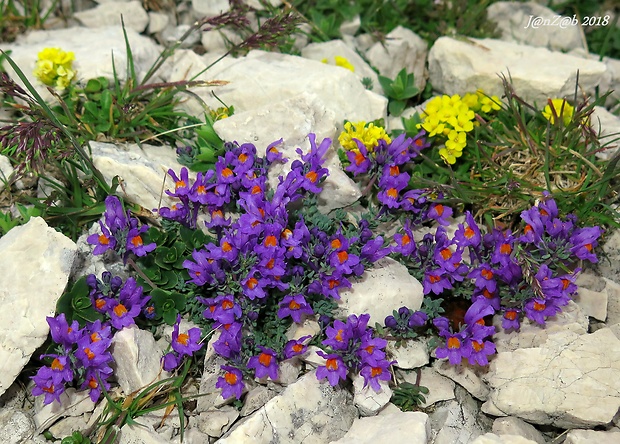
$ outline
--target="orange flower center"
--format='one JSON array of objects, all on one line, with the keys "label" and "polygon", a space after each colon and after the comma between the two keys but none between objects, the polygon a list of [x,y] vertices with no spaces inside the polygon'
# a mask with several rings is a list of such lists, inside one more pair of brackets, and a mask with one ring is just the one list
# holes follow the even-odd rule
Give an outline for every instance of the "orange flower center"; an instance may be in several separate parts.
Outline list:
[{"label": "orange flower center", "polygon": [[481,272],[481,274],[484,278],[488,280],[492,279],[493,275],[494,275],[492,271],[487,269],[483,269]]},{"label": "orange flower center", "polygon": [[292,236],[293,233],[292,232],[290,229],[284,229],[281,234],[281,238],[288,239]]},{"label": "orange flower center", "polygon": [[334,339],[335,339],[340,342],[344,341],[343,340],[343,330],[341,329],[339,329]]},{"label": "orange flower center", "polygon": [[239,162],[244,163],[245,163],[248,158],[248,157],[245,153],[241,153],[238,157]]},{"label": "orange flower center", "polygon": [[316,182],[318,178],[318,174],[314,171],[310,171],[304,176],[308,179],[313,183],[315,183]]},{"label": "orange flower center", "polygon": [[258,282],[259,281],[255,278],[253,277],[249,279],[248,278],[247,284],[246,284],[249,289],[253,289],[257,286]]},{"label": "orange flower center", "polygon": [[335,239],[331,241],[331,247],[336,250],[340,248],[341,248],[342,244],[340,240],[339,239]]},{"label": "orange flower center", "polygon": [[206,190],[205,186],[201,185],[199,185],[196,190],[198,194],[206,194]]},{"label": "orange flower center", "polygon": [[510,254],[512,252],[512,248],[509,244],[505,243],[500,246],[500,253],[506,255]]},{"label": "orange flower center", "polygon": [[55,358],[52,363],[51,366],[52,370],[59,371],[60,371],[64,370],[64,366],[60,361],[58,358]]},{"label": "orange flower center", "polygon": [[115,306],[113,310],[114,312],[117,317],[121,317],[127,313],[128,311],[124,305],[119,303],[117,306]]},{"label": "orange flower center", "polygon": [[143,245],[143,241],[140,235],[131,238],[131,243],[132,243],[134,247],[139,247]]},{"label": "orange flower center", "polygon": [[472,342],[472,346],[475,352],[480,352],[484,347],[483,343],[478,341],[473,340]]},{"label": "orange flower center", "polygon": [[99,234],[98,240],[101,245],[108,245],[110,241],[110,239],[106,236],[102,234],[100,236]]},{"label": "orange flower center", "polygon": [[176,341],[184,346],[187,346],[189,342],[189,335],[185,333],[180,333],[182,334],[179,334],[176,340]]},{"label": "orange flower center", "polygon": [[300,304],[293,300],[292,299],[289,303],[289,308],[292,310],[298,310],[300,308]]},{"label": "orange flower center", "polygon": [[434,275],[429,275],[429,280],[432,284],[436,283],[442,279],[438,276]]},{"label": "orange flower center", "polygon": [[339,285],[339,281],[334,279],[330,279],[328,282],[329,287],[330,289],[334,289],[335,287]]},{"label": "orange flower center", "polygon": [[389,167],[389,172],[390,176],[396,176],[400,173],[399,169],[400,168],[396,165]]},{"label": "orange flower center", "polygon": [[338,368],[339,367],[337,359],[333,358],[329,359],[328,359],[326,363],[326,368],[330,371],[336,371]]},{"label": "orange flower center", "polygon": [[372,367],[371,372],[371,377],[376,377],[382,374],[383,372],[382,368],[380,367]]},{"label": "orange flower center", "polygon": [[514,310],[508,310],[510,311],[506,311],[504,315],[505,318],[511,321],[514,321],[517,317],[517,312]]},{"label": "orange flower center", "polygon": [[458,338],[454,337],[450,337],[447,341],[447,348],[452,349],[456,349],[460,348],[461,344],[460,340]]},{"label": "orange flower center", "polygon": [[437,204],[435,207],[435,211],[437,212],[438,216],[442,216],[442,215],[444,211],[444,206],[440,204]]},{"label": "orange flower center", "polygon": [[224,378],[227,384],[232,385],[236,384],[238,380],[238,378],[236,374],[231,372],[227,372],[226,374],[225,372]]},{"label": "orange flower center", "polygon": [[401,245],[408,245],[411,241],[411,237],[410,239],[409,235],[405,234],[401,239]]},{"label": "orange flower center", "polygon": [[533,305],[534,310],[538,311],[542,311],[546,308],[546,304],[544,303],[540,303],[536,301],[535,301]]},{"label": "orange flower center", "polygon": [[225,299],[222,303],[222,308],[226,310],[232,309],[234,307],[234,303],[231,301],[227,299]]},{"label": "orange flower center", "polygon": [[91,389],[96,389],[98,386],[97,380],[93,377],[92,376],[89,380],[88,385]]},{"label": "orange flower center", "polygon": [[232,246],[229,242],[225,241],[222,244],[222,251],[226,253],[232,251],[233,247]]},{"label": "orange flower center", "polygon": [[337,255],[338,259],[341,264],[345,262],[348,258],[348,254],[345,250],[338,252]]},{"label": "orange flower center", "polygon": [[181,188],[186,186],[186,183],[182,180],[180,180],[175,183],[175,185],[176,189]]},{"label": "orange flower center", "polygon": [[224,168],[221,173],[224,178],[227,178],[233,175],[233,171],[230,168],[226,167],[228,168]]},{"label": "orange flower center", "polygon": [[96,355],[89,349],[91,348],[86,347],[85,349],[84,347],[84,352],[88,359],[90,360],[94,359]]},{"label": "orange flower center", "polygon": [[450,259],[452,256],[452,251],[448,248],[444,248],[446,249],[442,249],[440,253],[443,259],[446,260]]},{"label": "orange flower center", "polygon": [[91,342],[97,342],[101,340],[101,337],[98,332],[93,332],[90,336]]},{"label": "orange flower center", "polygon": [[356,166],[358,166],[367,159],[362,154],[358,152],[355,157],[354,159]]},{"label": "orange flower center", "polygon": [[260,364],[266,367],[270,365],[273,357],[270,355],[266,353],[261,353],[259,356],[258,360]]},{"label": "orange flower center", "polygon": [[275,247],[277,244],[277,240],[275,236],[271,235],[270,235],[266,237],[264,241],[264,245],[267,247]]},{"label": "orange flower center", "polygon": [[395,198],[398,196],[398,192],[395,188],[392,188],[388,189],[386,194],[391,198]]},{"label": "orange flower center", "polygon": [[262,191],[261,187],[258,185],[254,185],[251,190],[251,194],[260,194]]},{"label": "orange flower center", "polygon": [[106,302],[104,299],[100,298],[96,300],[95,303],[96,308],[100,310],[105,306]]},{"label": "orange flower center", "polygon": [[471,227],[467,227],[464,232],[464,236],[469,239],[471,239],[475,234],[474,230]]},{"label": "orange flower center", "polygon": [[294,352],[299,353],[303,350],[303,345],[298,343],[296,344],[295,344],[291,347]]}]

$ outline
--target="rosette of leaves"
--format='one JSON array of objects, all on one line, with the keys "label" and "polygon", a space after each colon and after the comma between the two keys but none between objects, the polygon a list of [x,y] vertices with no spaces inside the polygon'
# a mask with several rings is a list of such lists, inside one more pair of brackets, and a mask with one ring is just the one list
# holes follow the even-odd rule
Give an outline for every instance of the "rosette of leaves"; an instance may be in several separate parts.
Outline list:
[{"label": "rosette of leaves", "polygon": [[103,320],[103,315],[94,309],[92,298],[90,296],[90,288],[86,281],[86,276],[83,276],[73,284],[70,290],[64,293],[58,300],[56,308],[56,313],[64,313],[67,320],[70,324],[75,319],[82,327],[87,323],[91,323],[97,320]]},{"label": "rosette of leaves", "polygon": [[417,385],[407,382],[403,382],[393,389],[392,397],[390,401],[404,412],[418,410],[419,406],[426,401],[425,397],[429,392],[428,388],[423,386]]},{"label": "rosette of leaves", "polygon": [[174,325],[177,318],[177,314],[185,309],[187,299],[186,295],[173,291],[169,291],[158,288],[151,291],[150,293],[151,299],[150,303],[152,303],[155,310],[156,319],[161,319],[169,325]]},{"label": "rosette of leaves", "polygon": [[138,277],[138,283],[144,287],[146,292],[155,288],[172,291],[183,291],[186,287],[185,282],[190,279],[187,271],[183,266],[183,262],[187,259],[191,259],[191,254],[194,249],[202,248],[209,240],[209,236],[199,230],[192,230],[175,222],[163,221],[163,230],[152,227],[145,233],[145,242],[155,242],[157,246],[155,250],[139,260],[140,269],[151,282],[146,281],[143,276]]}]

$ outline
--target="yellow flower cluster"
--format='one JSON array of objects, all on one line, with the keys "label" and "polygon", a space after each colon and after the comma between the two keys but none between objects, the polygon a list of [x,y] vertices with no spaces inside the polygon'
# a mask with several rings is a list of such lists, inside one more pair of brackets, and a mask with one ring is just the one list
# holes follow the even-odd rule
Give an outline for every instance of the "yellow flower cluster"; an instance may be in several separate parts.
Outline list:
[{"label": "yellow flower cluster", "polygon": [[565,127],[569,124],[573,116],[574,112],[574,107],[569,104],[565,99],[551,99],[551,105],[546,105],[542,112],[543,116],[552,124],[556,124],[556,116],[561,117]]},{"label": "yellow flower cluster", "polygon": [[350,122],[346,122],[344,126],[344,130],[338,138],[340,144],[345,150],[349,150],[355,152],[360,152],[357,144],[353,139],[361,141],[369,152],[372,152],[379,143],[379,140],[383,139],[387,144],[391,143],[391,139],[386,133],[384,128],[376,126],[372,123],[367,124],[363,121],[354,123]]},{"label": "yellow flower cluster", "polygon": [[38,60],[34,72],[34,76],[46,85],[53,86],[59,90],[65,90],[75,76],[75,72],[72,66],[75,57],[73,52],[66,52],[58,48],[45,48],[38,53]]},{"label": "yellow flower cluster", "polygon": [[[347,58],[340,56],[335,56],[334,58],[336,67],[337,66],[342,67],[349,70],[353,72],[355,72],[355,68],[354,67]],[[329,59],[325,58],[321,60],[323,61],[321,62],[327,64]]]},{"label": "yellow flower cluster", "polygon": [[477,112],[487,113],[500,109],[500,99],[496,96],[488,97],[479,89],[476,93],[468,93],[462,98],[457,94],[452,96],[444,95],[433,98],[427,105],[421,116],[423,121],[419,126],[427,132],[429,137],[440,137],[444,142],[444,146],[439,149],[439,153],[443,160],[449,164],[454,164],[457,158],[461,157],[466,144],[466,133],[472,131],[475,123],[474,119]]}]

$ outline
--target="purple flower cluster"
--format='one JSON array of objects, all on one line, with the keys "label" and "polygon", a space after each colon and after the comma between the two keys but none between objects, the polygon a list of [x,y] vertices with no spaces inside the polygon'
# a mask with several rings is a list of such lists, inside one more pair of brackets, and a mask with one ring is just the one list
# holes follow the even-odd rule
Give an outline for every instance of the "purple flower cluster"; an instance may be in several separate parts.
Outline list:
[{"label": "purple flower cluster", "polygon": [[101,234],[96,234],[90,235],[87,239],[88,243],[95,246],[92,254],[97,255],[102,254],[109,250],[116,251],[125,261],[130,253],[140,256],[144,256],[149,252],[153,251],[156,247],[155,243],[145,244],[142,235],[148,230],[148,226],[144,225],[140,226],[138,220],[130,215],[129,211],[125,211],[118,197],[111,195],[105,199],[105,205],[104,220],[99,222],[101,230]]},{"label": "purple flower cluster", "polygon": [[81,389],[88,389],[92,400],[97,401],[101,394],[101,383],[107,389],[109,385],[106,380],[112,373],[110,366],[112,359],[109,349],[113,335],[117,331],[135,324],[135,319],[142,313],[151,296],[144,296],[142,287],[137,285],[135,279],[131,277],[124,281],[119,277],[105,271],[99,281],[93,273],[85,278],[90,290],[89,295],[94,309],[102,315],[102,319],[86,324],[82,329],[76,319],[69,324],[63,312],[54,318],[48,317],[52,340],[56,343],[55,354],[42,355],[40,359],[47,359],[52,361],[50,365],[41,367],[33,378],[35,385],[32,393],[36,396],[45,394],[45,405],[59,398],[64,391],[67,383],[74,383]]},{"label": "purple flower cluster", "polygon": [[327,379],[332,386],[337,386],[341,379],[345,381],[349,372],[358,373],[364,378],[364,387],[369,385],[377,392],[381,390],[380,381],[389,381],[391,377],[390,366],[396,362],[387,360],[384,349],[387,344],[385,339],[374,336],[374,330],[367,326],[370,317],[367,313],[359,316],[350,315],[345,322],[334,320],[333,324],[327,327],[325,333],[327,338],[321,342],[327,347],[327,353],[317,352],[321,357],[326,359],[325,365],[318,366],[316,373],[318,380]]},{"label": "purple flower cluster", "polygon": [[437,349],[437,357],[448,357],[451,363],[457,363],[464,357],[483,366],[487,361],[486,356],[494,352],[492,344],[484,339],[493,333],[493,327],[485,327],[481,317],[502,314],[502,328],[518,330],[523,316],[543,326],[547,318],[558,313],[576,291],[575,279],[580,270],[576,265],[580,260],[598,261],[593,251],[602,232],[600,227],[577,228],[574,215],[568,215],[564,220],[559,217],[557,205],[548,193],[544,193],[539,204],[520,214],[525,225],[521,235],[497,229],[484,235],[468,211],[465,216],[465,223],[459,225],[452,240],[441,226],[433,234],[426,234],[418,244],[414,242],[410,224],[405,224],[403,232],[395,235],[392,250],[409,260],[413,268],[423,272],[424,294],[442,295],[454,290],[457,283],[473,286],[472,305],[460,330],[455,334],[452,329],[458,330],[458,325],[449,326],[446,318],[438,318],[433,322],[446,342],[446,346]]},{"label": "purple flower cluster", "polygon": [[[339,290],[350,287],[349,277],[363,274],[365,267],[389,253],[381,237],[374,238],[365,220],[360,223],[360,231],[353,235],[345,234],[342,230],[329,234],[318,228],[307,226],[303,217],[292,217],[289,208],[290,204],[309,194],[321,192],[321,183],[328,174],[324,164],[332,140],[326,138],[318,144],[314,134],[309,134],[310,151],[305,153],[298,149],[299,159],[292,162],[290,172],[282,177],[274,190],[268,190],[266,180],[268,169],[274,161],[284,161],[276,148],[279,141],[267,147],[266,156],[261,159],[252,144],[231,145],[225,156],[218,159],[215,171],[198,177],[194,183],[189,182],[187,172],[182,171],[180,177],[170,174],[181,183],[170,195],[179,198],[181,206],[193,205],[194,216],[171,217],[188,226],[195,224],[198,212],[204,210],[212,219],[205,225],[216,234],[216,240],[193,252],[191,260],[183,262],[192,283],[200,287],[209,297],[197,297],[206,307],[203,314],[219,332],[218,338],[213,344],[215,351],[235,364],[233,368],[250,368],[257,378],[269,377],[276,380],[279,359],[288,359],[299,344],[282,344],[275,348],[253,343],[251,332],[260,313],[275,305],[279,319],[298,323],[315,314],[314,304],[326,298],[339,299]],[[218,385],[227,394],[241,394],[242,378],[229,369]],[[222,216],[230,210],[241,214],[235,222]],[[160,215],[170,217],[169,209],[161,208]],[[234,381],[234,388],[228,381]]]},{"label": "purple flower cluster", "polygon": [[113,276],[108,272],[103,272],[100,280],[93,274],[87,276],[86,281],[90,288],[90,296],[95,310],[105,316],[106,322],[110,323],[114,329],[119,330],[125,327],[129,327],[135,324],[135,319],[142,314],[147,315],[145,308],[151,297],[143,294],[143,287],[138,285],[134,278],[130,277],[123,283],[122,279],[118,276]]},{"label": "purple flower cluster", "polygon": [[66,385],[75,382],[80,389],[89,389],[90,398],[96,403],[101,394],[101,383],[106,389],[110,388],[107,380],[112,373],[110,366],[112,359],[109,349],[112,339],[112,330],[110,326],[98,320],[80,329],[78,322],[74,321],[69,325],[63,313],[55,317],[47,317],[53,341],[57,344],[56,353],[42,355],[40,359],[52,361],[49,365],[42,366],[32,378],[35,384],[32,391],[33,396],[45,395],[44,404],[49,404],[55,400],[60,402],[60,395],[65,391]]},{"label": "purple flower cluster", "polygon": [[414,311],[404,306],[385,318],[384,325],[392,335],[398,338],[414,338],[418,336],[416,330],[418,330],[425,326],[428,320],[428,315],[423,311]]}]

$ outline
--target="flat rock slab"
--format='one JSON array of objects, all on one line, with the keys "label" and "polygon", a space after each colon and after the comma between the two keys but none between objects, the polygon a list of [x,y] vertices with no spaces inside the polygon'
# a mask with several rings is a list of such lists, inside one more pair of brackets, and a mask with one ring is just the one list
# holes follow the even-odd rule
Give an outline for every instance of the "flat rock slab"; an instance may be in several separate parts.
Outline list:
[{"label": "flat rock slab", "polygon": [[315,372],[306,374],[295,383],[287,387],[282,393],[271,400],[240,424],[228,435],[216,442],[220,444],[265,444],[269,443],[290,444],[300,443],[309,444],[324,444],[342,438],[358,416],[356,408],[352,406],[350,394],[345,390],[332,388],[326,380],[318,381]]},{"label": "flat rock slab", "polygon": [[66,286],[77,251],[77,245],[65,236],[48,226],[41,217],[33,217],[27,224],[14,228],[0,239],[0,323],[0,395],[6,391],[31,357],[32,353],[44,342],[49,332],[46,316],[54,316],[56,303]]},{"label": "flat rock slab", "polygon": [[365,444],[390,443],[427,444],[431,431],[429,418],[427,414],[420,412],[399,412],[371,417],[360,418],[355,420],[351,428],[344,437],[330,444]]},{"label": "flat rock slab", "polygon": [[506,415],[516,416],[534,424],[549,424],[561,428],[590,427],[609,424],[620,409],[620,342],[609,328],[604,328],[591,334],[579,335],[572,332],[564,332],[551,335],[544,344],[536,348],[521,349],[510,352],[500,352],[491,363],[487,379],[491,390],[488,400],[483,406],[483,411],[497,416]]},{"label": "flat rock slab", "polygon": [[577,73],[579,69],[579,84],[585,93],[592,94],[597,86],[606,92],[611,82],[611,75],[603,63],[540,48],[492,39],[477,39],[469,38],[461,40],[448,37],[440,37],[434,44],[429,53],[429,65],[430,81],[435,89],[449,95],[473,92],[480,88],[487,94],[502,96],[503,92],[502,82],[498,74],[503,73],[507,78],[511,77],[516,94],[529,102],[534,102],[542,109],[549,98],[573,97]]}]

